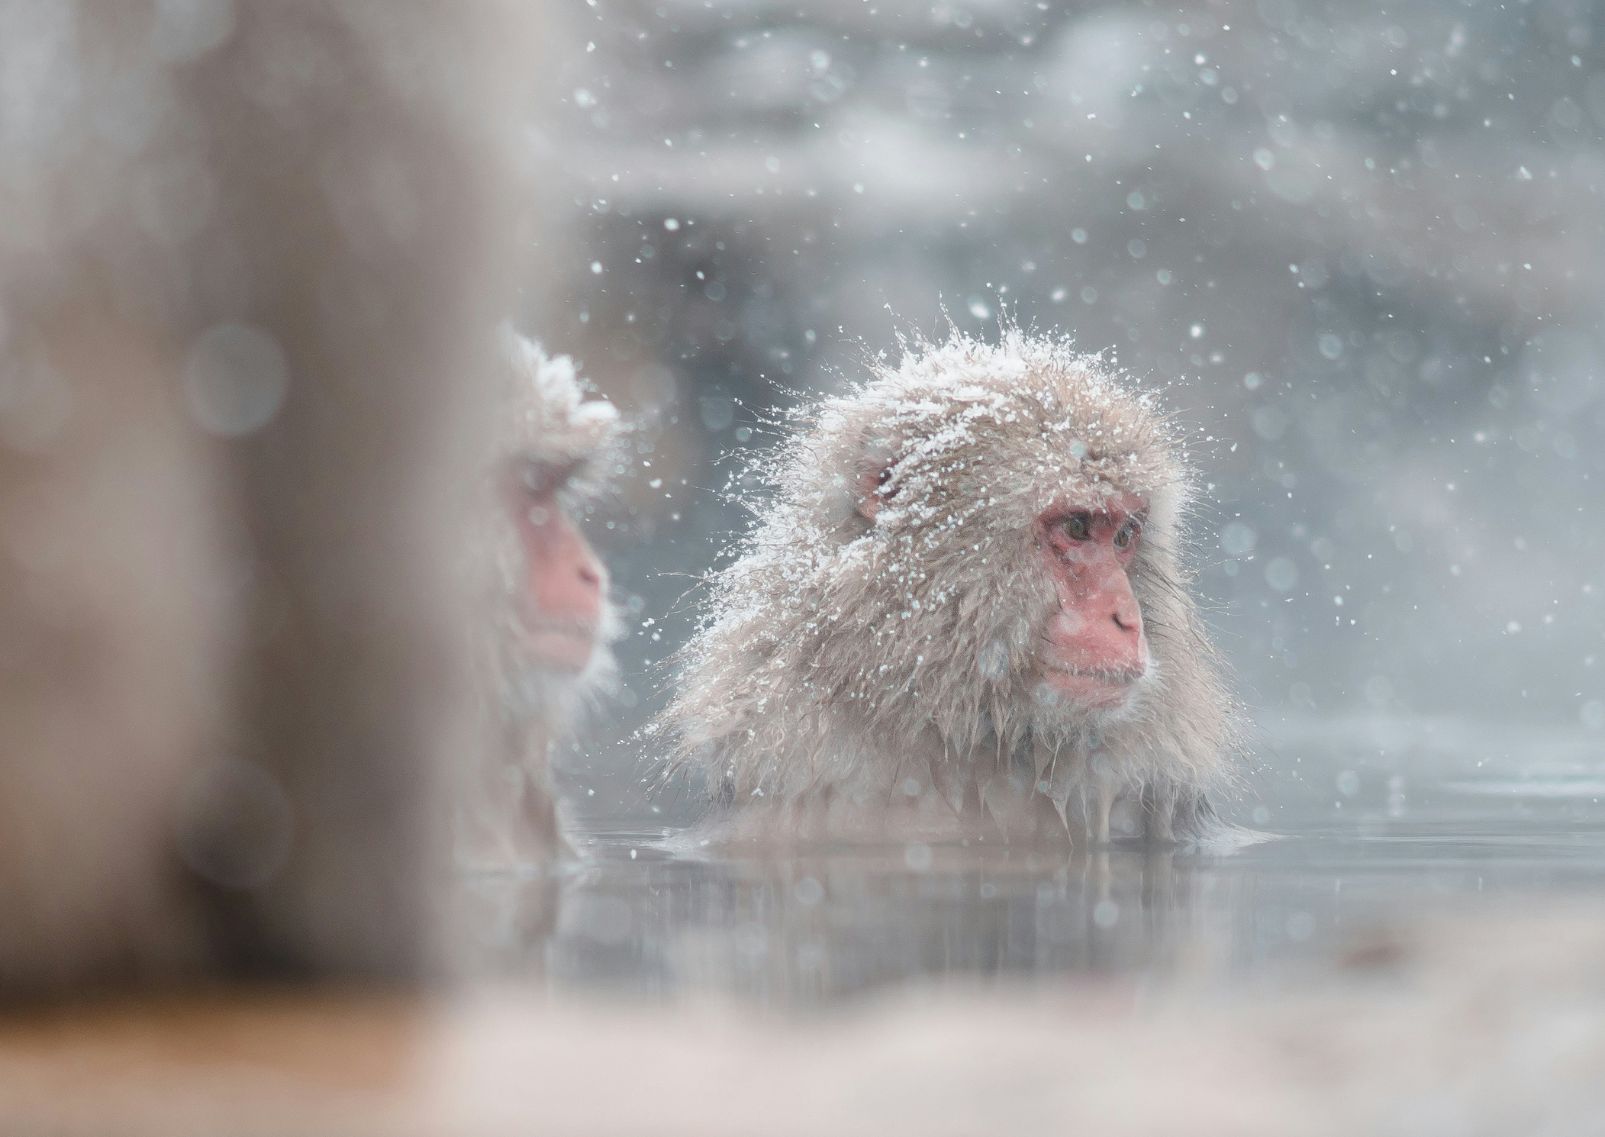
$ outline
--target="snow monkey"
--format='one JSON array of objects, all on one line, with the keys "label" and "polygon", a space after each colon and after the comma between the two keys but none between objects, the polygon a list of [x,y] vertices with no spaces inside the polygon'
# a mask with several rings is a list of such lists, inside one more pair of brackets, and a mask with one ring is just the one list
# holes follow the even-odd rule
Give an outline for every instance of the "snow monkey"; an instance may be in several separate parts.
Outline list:
[{"label": "snow monkey", "polygon": [[472,598],[456,570],[461,503],[478,476],[491,426],[491,331],[516,299],[523,143],[535,40],[518,5],[168,3],[24,0],[0,8],[0,69],[9,85],[0,161],[0,1000],[124,984],[172,984],[240,978],[421,981],[450,966],[455,950],[451,817],[462,756],[491,744],[474,702]]},{"label": "snow monkey", "polygon": [[616,633],[617,617],[607,601],[608,573],[574,522],[575,511],[597,488],[618,429],[617,410],[605,400],[585,400],[571,359],[548,356],[535,344],[505,326],[501,331],[498,376],[502,416],[486,491],[489,519],[487,555],[475,557],[490,573],[486,638],[480,648],[481,689],[501,736],[482,761],[459,821],[459,854],[467,864],[481,867],[539,862],[562,849],[548,767],[551,748],[564,738],[581,703],[609,685],[614,667],[607,645]]},{"label": "snow monkey", "polygon": [[1137,394],[1102,358],[1075,353],[1067,342],[1006,328],[997,347],[955,334],[943,345],[906,345],[899,364],[876,366],[867,382],[806,410],[796,435],[751,470],[772,492],[733,562],[713,576],[700,630],[683,650],[681,683],[659,726],[675,734],[670,766],[701,770],[730,815],[724,836],[783,833],[789,837],[965,836],[1098,843],[1108,841],[1112,805],[1149,841],[1187,840],[1212,824],[1207,794],[1228,778],[1234,735],[1232,703],[1189,591],[1181,544],[1192,484],[1179,438],[1150,396]]}]

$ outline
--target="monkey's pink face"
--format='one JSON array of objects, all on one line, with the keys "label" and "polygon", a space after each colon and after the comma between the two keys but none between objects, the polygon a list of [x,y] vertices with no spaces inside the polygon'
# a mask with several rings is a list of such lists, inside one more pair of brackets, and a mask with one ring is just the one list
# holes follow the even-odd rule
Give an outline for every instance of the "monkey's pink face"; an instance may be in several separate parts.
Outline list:
[{"label": "monkey's pink face", "polygon": [[1052,690],[1074,704],[1089,709],[1115,709],[1126,705],[1149,670],[1150,660],[1142,613],[1130,582],[1130,571],[1142,541],[1147,501],[1127,492],[1092,508],[1056,507],[1044,512],[1037,520],[1037,545],[1055,589],[1057,604],[1043,633],[1042,680]]},{"label": "monkey's pink face", "polygon": [[525,577],[517,599],[519,619],[529,653],[538,665],[557,673],[580,674],[590,665],[600,641],[608,573],[582,534],[566,514],[557,495],[564,479],[511,478],[505,495],[524,555]]}]

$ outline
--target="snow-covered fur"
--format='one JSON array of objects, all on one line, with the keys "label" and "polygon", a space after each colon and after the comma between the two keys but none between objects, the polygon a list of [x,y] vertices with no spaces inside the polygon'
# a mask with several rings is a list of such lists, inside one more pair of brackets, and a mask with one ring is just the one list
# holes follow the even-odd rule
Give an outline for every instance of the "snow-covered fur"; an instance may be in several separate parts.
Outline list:
[{"label": "snow-covered fur", "polygon": [[598,643],[588,666],[579,675],[552,672],[530,655],[518,615],[520,597],[528,582],[525,555],[511,517],[498,496],[498,484],[512,469],[558,487],[562,507],[574,518],[586,500],[600,492],[621,430],[616,407],[602,399],[587,399],[573,361],[567,356],[549,357],[538,345],[505,325],[499,335],[499,430],[482,491],[482,532],[474,541],[468,569],[481,577],[477,587],[485,593],[485,628],[479,651],[480,692],[497,730],[498,743],[485,757],[461,814],[459,848],[463,859],[474,866],[540,863],[563,849],[549,767],[551,751],[568,738],[579,715],[614,684],[617,669],[607,645],[619,635],[619,620],[611,605],[606,606]]},{"label": "snow-covered fur", "polygon": [[505,324],[499,331],[500,359],[500,402],[504,409],[496,453],[504,458],[520,458],[561,473],[571,488],[594,492],[605,478],[605,468],[620,430],[617,408],[603,398],[587,399],[574,361],[568,356],[548,356],[541,346]]},{"label": "snow-covered fur", "polygon": [[[1192,482],[1180,440],[1150,395],[1138,394],[1102,358],[1075,353],[1068,342],[1005,328],[998,346],[954,334],[944,345],[906,345],[900,363],[874,366],[869,381],[799,412],[798,430],[774,454],[753,460],[742,481],[767,485],[768,494],[752,503],[759,520],[709,586],[700,630],[682,652],[679,689],[659,725],[672,738],[670,767],[702,771],[714,796],[734,810],[731,833],[827,837],[984,833],[1102,835],[1096,816],[1118,797],[1153,840],[1192,834],[1212,816],[1205,794],[1227,780],[1235,746],[1232,702],[1190,595],[1181,547]],[[1039,681],[1039,637],[1058,600],[1035,543],[1033,523],[1050,505],[1095,506],[1119,490],[1147,497],[1151,509],[1131,575],[1150,638],[1153,668],[1132,706],[1110,715],[1068,706]],[[860,507],[867,492],[880,497],[871,521]]]}]

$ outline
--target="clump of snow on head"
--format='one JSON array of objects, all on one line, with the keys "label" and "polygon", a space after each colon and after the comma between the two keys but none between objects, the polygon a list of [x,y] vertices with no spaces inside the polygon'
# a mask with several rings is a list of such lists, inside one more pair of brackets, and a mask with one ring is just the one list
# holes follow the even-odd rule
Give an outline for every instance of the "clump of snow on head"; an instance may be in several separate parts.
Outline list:
[{"label": "clump of snow on head", "polygon": [[548,356],[541,346],[504,323],[499,334],[503,392],[499,454],[525,454],[547,465],[574,467],[577,475],[588,479],[617,436],[620,428],[617,409],[605,399],[588,399],[574,362],[568,355]]},{"label": "clump of snow on head", "polygon": [[[1068,339],[1032,336],[1008,327],[999,343],[990,344],[956,334],[942,345],[908,344],[897,364],[876,366],[867,380],[802,413],[812,420],[807,446],[786,448],[765,471],[781,496],[841,517],[856,513],[861,480],[873,474],[886,491],[887,515],[878,523],[952,521],[963,514],[983,511],[1001,528],[1019,528],[1049,504],[1048,496],[1100,498],[1118,486],[1144,494],[1173,517],[1184,505],[1187,477],[1179,445],[1153,399],[1135,391],[1103,358],[1076,351]],[[863,467],[883,461],[879,471]]]}]

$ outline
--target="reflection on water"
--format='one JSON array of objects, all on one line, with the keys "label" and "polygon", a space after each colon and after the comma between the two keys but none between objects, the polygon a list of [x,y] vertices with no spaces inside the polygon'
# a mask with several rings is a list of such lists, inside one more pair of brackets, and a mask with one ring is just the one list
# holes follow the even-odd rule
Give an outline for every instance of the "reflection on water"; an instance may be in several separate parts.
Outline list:
[{"label": "reflection on water", "polygon": [[1391,919],[1485,900],[1600,889],[1605,858],[1605,833],[1583,828],[1536,833],[1521,827],[1469,837],[1462,830],[1416,824],[1365,835],[1335,831],[1282,840],[1216,856],[1124,849],[1066,858],[957,849],[848,851],[782,859],[690,860],[666,853],[642,835],[610,834],[590,841],[588,864],[566,883],[546,962],[554,986],[653,996],[715,992],[782,1007],[804,1007],[908,979],[975,984],[1069,973],[1129,973],[1146,981],[1215,980],[1251,975],[1284,960],[1342,952],[1360,935]]},{"label": "reflection on water", "polygon": [[799,858],[688,857],[669,852],[674,830],[591,819],[579,841],[584,862],[551,885],[558,903],[546,909],[550,935],[509,923],[503,938],[557,990],[665,998],[711,993],[776,1008],[803,1008],[908,981],[969,986],[1076,974],[1125,977],[1142,984],[1299,981],[1308,964],[1340,957],[1392,922],[1421,914],[1506,911],[1523,901],[1605,894],[1605,758],[1599,733],[1437,720],[1368,718],[1284,723],[1262,733],[1255,790],[1227,811],[1241,823],[1280,834],[1279,839],[1226,854],[1176,853],[1127,847],[1070,856],[1020,850],[901,847],[820,852]]}]

